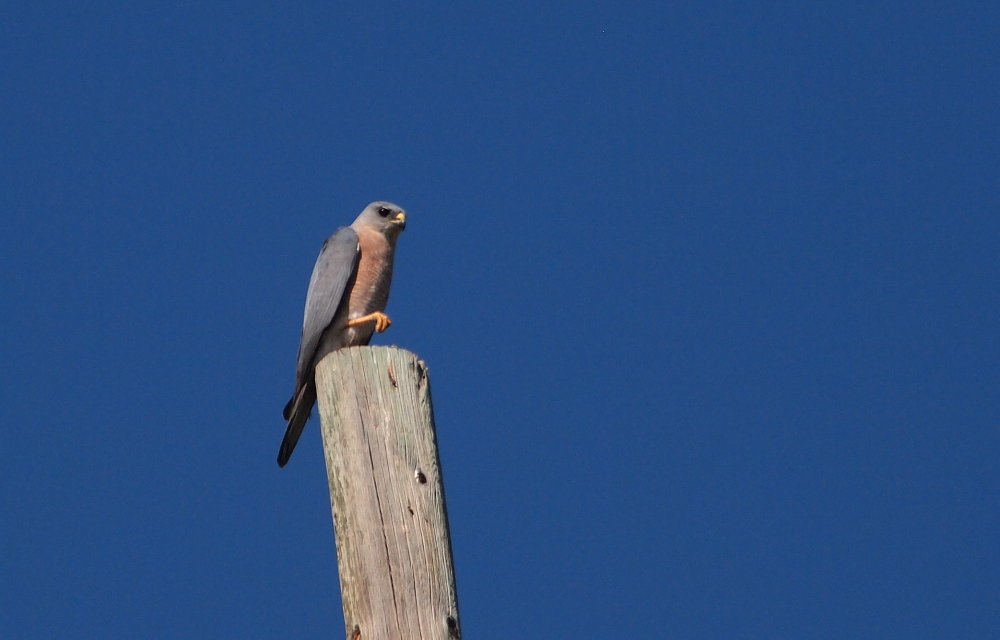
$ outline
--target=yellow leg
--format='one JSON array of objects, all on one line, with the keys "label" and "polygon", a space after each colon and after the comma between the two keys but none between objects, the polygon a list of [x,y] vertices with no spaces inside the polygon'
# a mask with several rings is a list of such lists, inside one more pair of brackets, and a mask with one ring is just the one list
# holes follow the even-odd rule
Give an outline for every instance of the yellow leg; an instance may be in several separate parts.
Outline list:
[{"label": "yellow leg", "polygon": [[347,325],[348,327],[361,325],[373,320],[375,321],[375,331],[380,333],[385,331],[391,324],[390,318],[383,311],[377,311],[348,321]]}]

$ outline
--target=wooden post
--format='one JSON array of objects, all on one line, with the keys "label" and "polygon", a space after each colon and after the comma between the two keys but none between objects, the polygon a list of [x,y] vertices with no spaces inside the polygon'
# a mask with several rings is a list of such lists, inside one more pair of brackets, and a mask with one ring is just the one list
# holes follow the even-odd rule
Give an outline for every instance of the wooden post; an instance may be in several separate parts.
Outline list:
[{"label": "wooden post", "polygon": [[456,591],[442,480],[436,442],[427,367],[413,353],[394,347],[351,347],[332,352],[316,366],[317,392],[336,538],[338,566],[348,640],[446,640],[460,638]]}]

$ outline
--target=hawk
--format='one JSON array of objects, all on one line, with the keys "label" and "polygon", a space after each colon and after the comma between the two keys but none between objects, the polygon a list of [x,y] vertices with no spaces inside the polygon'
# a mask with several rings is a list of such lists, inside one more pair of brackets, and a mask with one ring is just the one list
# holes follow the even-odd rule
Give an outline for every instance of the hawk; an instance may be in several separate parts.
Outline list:
[{"label": "hawk", "polygon": [[314,367],[326,354],[344,347],[368,344],[374,332],[384,332],[392,322],[384,311],[388,299],[396,242],[405,225],[406,215],[403,209],[393,203],[378,201],[368,205],[350,226],[340,228],[325,241],[313,269],[306,297],[303,325],[298,353],[294,391],[282,414],[288,423],[277,459],[278,465],[282,467],[287,463],[309,417],[316,399]]}]

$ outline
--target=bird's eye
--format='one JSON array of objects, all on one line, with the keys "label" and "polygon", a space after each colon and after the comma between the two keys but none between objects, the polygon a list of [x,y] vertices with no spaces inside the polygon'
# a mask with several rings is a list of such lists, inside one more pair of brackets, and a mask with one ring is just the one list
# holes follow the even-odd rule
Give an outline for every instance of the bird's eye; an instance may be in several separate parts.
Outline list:
[{"label": "bird's eye", "polygon": [[391,212],[388,208],[384,207],[379,207],[378,212],[380,216],[384,217],[388,216]]}]

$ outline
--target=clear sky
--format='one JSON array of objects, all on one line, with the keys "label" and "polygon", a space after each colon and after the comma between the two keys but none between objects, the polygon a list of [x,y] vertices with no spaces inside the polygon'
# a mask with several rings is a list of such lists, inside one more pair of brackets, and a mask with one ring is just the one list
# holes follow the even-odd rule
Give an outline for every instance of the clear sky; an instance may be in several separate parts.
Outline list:
[{"label": "clear sky", "polygon": [[395,323],[376,343],[406,346],[429,363],[449,509],[464,636],[471,638],[988,638],[1000,630],[998,254],[1000,243],[1000,10],[997,3],[624,3],[505,3],[24,2],[6,7],[0,27],[0,212],[0,347],[4,443],[0,450],[0,634],[5,638],[340,638],[342,617],[319,429],[312,421],[287,468],[276,467],[308,279],[322,240],[375,199],[392,200],[408,210],[388,311]]}]

